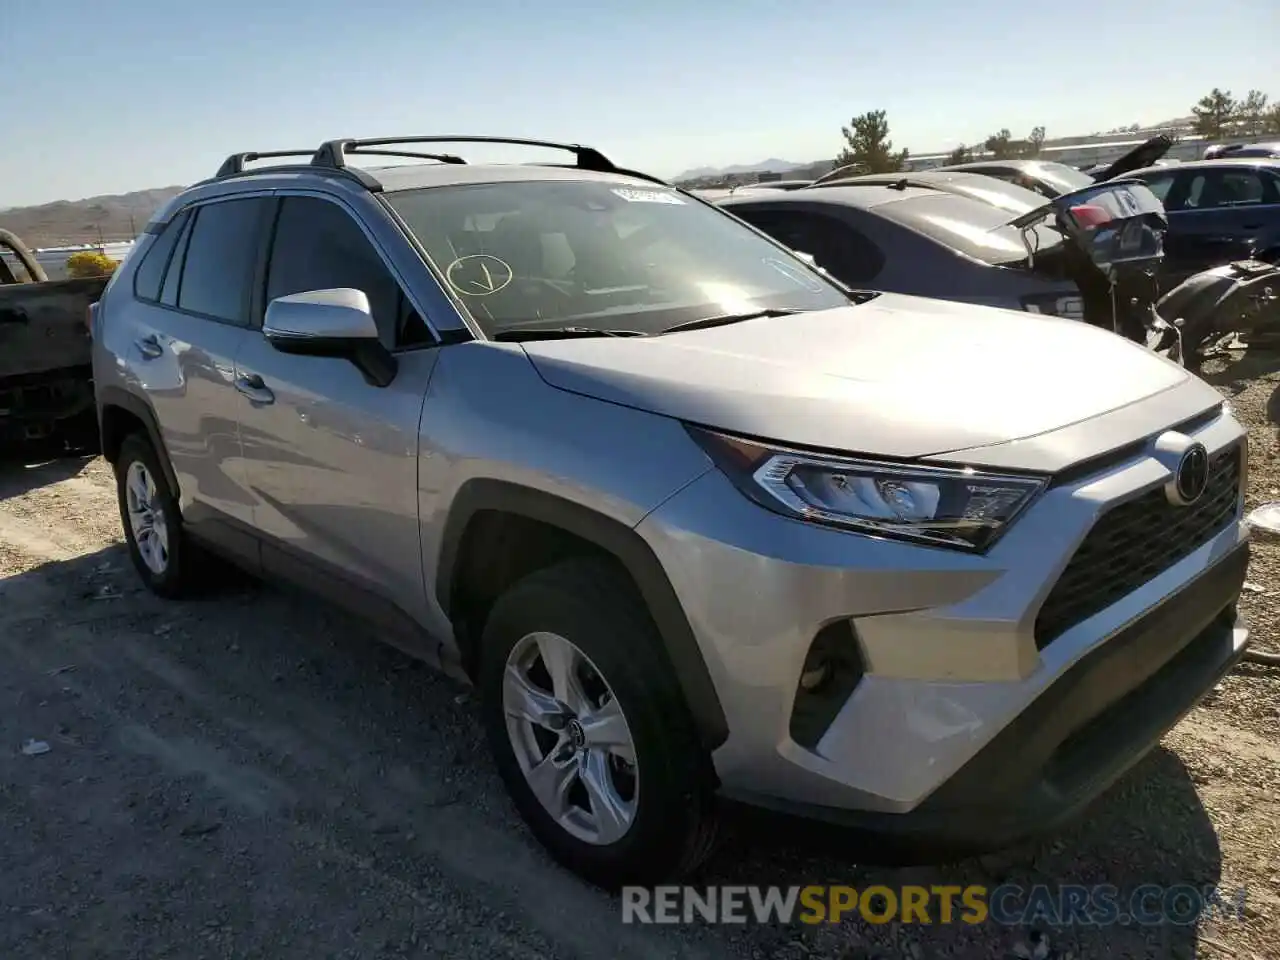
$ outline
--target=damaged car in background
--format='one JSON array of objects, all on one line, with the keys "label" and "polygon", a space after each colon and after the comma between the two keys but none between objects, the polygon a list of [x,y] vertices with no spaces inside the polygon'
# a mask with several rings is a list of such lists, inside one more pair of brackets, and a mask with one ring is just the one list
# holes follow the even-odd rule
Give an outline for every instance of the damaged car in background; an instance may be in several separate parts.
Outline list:
[{"label": "damaged car in background", "polygon": [[809,254],[817,265],[849,287],[914,294],[1081,320],[1116,332],[1196,370],[1204,331],[1240,322],[1241,315],[1264,316],[1273,311],[1277,272],[1256,271],[1215,284],[1216,296],[1190,296],[1185,284],[1161,297],[1157,277],[1168,220],[1159,199],[1140,181],[1122,180],[1094,183],[1015,216],[988,202],[933,186],[880,185],[858,179],[777,196],[754,192],[720,198],[719,205],[794,249]]},{"label": "damaged car in background", "polygon": [[1108,164],[1091,167],[1088,171],[1082,171],[1058,162],[1036,158],[993,158],[933,168],[938,171],[963,172],[988,176],[1007,181],[1039,193],[1051,199],[1086,188],[1095,183],[1117,179],[1135,170],[1153,166],[1168,153],[1175,141],[1166,135],[1158,135],[1145,141]]},{"label": "damaged car in background", "polygon": [[106,276],[50,281],[31,250],[13,233],[0,229],[0,458],[7,459],[94,449],[97,444],[97,422],[92,381],[88,314],[110,279]]}]

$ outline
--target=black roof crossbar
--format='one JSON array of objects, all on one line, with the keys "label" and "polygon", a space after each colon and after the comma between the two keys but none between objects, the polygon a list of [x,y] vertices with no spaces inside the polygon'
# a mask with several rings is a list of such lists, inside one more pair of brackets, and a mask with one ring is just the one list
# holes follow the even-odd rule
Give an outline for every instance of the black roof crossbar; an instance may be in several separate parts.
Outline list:
[{"label": "black roof crossbar", "polygon": [[[414,154],[380,151],[372,148],[401,145],[436,143],[470,143],[527,146],[567,151],[575,156],[574,168],[598,172],[623,174],[665,185],[661,179],[617,166],[598,150],[590,146],[524,138],[468,135],[437,135],[359,139],[340,139],[327,141],[313,154],[312,165],[340,169],[347,169],[347,157],[360,154],[418,156]],[[424,155],[429,159],[441,159],[446,162],[466,162],[448,155]]]},{"label": "black roof crossbar", "polygon": [[215,179],[238,175],[244,172],[246,164],[260,159],[290,157],[314,156],[314,150],[282,150],[280,151],[244,152],[233,154],[224,161],[215,175]]},{"label": "black roof crossbar", "polygon": [[[249,151],[232,154],[219,167],[212,181],[261,172],[301,172],[318,168],[355,181],[371,191],[378,192],[383,189],[381,182],[367,170],[347,165],[351,156],[385,156],[437,161],[443,164],[466,164],[466,160],[456,154],[380,148],[433,143],[472,143],[528,146],[566,151],[574,155],[575,164],[539,164],[606,173],[614,173],[666,186],[671,185],[657,176],[617,166],[598,150],[588,146],[533,139],[467,135],[442,135],[355,139],[338,139],[326,141],[316,150]],[[246,165],[258,159],[307,157],[308,163],[275,165],[249,170]]]},{"label": "black roof crossbar", "polygon": [[[359,149],[359,155],[370,155],[434,160],[444,164],[466,164],[465,160],[457,155],[441,153],[426,153],[413,151],[370,149]],[[309,155],[314,156],[314,152],[309,152]]]},{"label": "black roof crossbar", "polygon": [[530,139],[467,135],[439,135],[360,139],[342,139],[327,141],[315,153],[312,161],[316,166],[346,167],[346,155],[361,152],[363,148],[410,144],[433,143],[485,143],[540,147],[574,153],[577,167],[598,172],[615,172],[617,168],[608,158],[594,148],[582,145]]}]

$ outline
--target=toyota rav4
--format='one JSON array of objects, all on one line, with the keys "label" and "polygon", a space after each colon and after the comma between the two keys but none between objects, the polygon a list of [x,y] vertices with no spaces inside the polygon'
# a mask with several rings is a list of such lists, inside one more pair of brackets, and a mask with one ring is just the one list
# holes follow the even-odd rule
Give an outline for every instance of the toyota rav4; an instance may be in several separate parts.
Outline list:
[{"label": "toyota rav4", "polygon": [[[941,856],[993,848],[1055,827],[1129,769],[1241,657],[1248,635],[1236,611],[1249,549],[1242,511],[1246,435],[1213,388],[1132,342],[1075,321],[937,300],[849,290],[732,215],[582,146],[503,140],[569,152],[572,163],[471,164],[430,144],[490,138],[330,141],[314,151],[240,155],[162,208],[110,283],[92,318],[93,368],[104,451],[115,469],[127,548],[145,584],[165,598],[203,587],[212,556],[319,591],[374,623],[380,635],[476,687],[497,769],[529,828],[559,861],[599,883],[651,882],[685,873],[707,855],[721,796],[821,819]],[[388,153],[418,162],[370,169],[359,160]],[[250,168],[262,155],[303,158]]]}]

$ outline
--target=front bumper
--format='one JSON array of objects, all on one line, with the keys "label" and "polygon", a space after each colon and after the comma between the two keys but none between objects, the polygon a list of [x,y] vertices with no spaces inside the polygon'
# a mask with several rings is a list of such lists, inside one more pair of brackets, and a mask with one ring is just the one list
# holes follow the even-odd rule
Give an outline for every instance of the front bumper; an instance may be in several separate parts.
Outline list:
[{"label": "front bumper", "polygon": [[[751,503],[716,470],[693,482],[637,526],[666,570],[693,629],[728,723],[729,737],[712,755],[724,795],[770,806],[806,809],[830,818],[832,811],[858,811],[890,830],[899,821],[927,835],[929,822],[964,819],[964,811],[979,808],[992,833],[1016,836],[1024,827],[1000,821],[992,805],[1028,810],[1031,824],[1069,815],[1140,757],[1238,657],[1248,637],[1242,625],[1218,623],[1239,593],[1247,534],[1239,501],[1224,524],[1176,562],[1039,645],[1036,617],[1073,556],[1103,514],[1160,488],[1172,475],[1168,464],[1140,443],[1135,450],[1048,489],[987,556],[975,556],[866,537],[785,518]],[[793,736],[797,683],[816,636],[835,623],[847,624],[865,669],[818,739],[803,744]],[[1225,645],[1197,677],[1153,680],[1179,650],[1212,647],[1215,641],[1197,639],[1216,630]],[[1185,429],[1215,455],[1243,442],[1243,429],[1224,413]],[[1125,721],[1121,735],[1098,735],[1100,716],[1133,695],[1154,724]],[[1084,690],[1066,707],[1057,701],[1069,690]]]},{"label": "front bumper", "polygon": [[1071,818],[1137,763],[1242,657],[1249,635],[1235,609],[1248,564],[1248,544],[1244,544],[1202,577],[1111,638],[1060,676],[1041,696],[920,805],[906,814],[869,813],[809,804],[780,802],[774,798],[742,793],[739,798],[762,806],[859,830],[902,843],[905,850],[966,855],[1005,846],[1050,829]]}]

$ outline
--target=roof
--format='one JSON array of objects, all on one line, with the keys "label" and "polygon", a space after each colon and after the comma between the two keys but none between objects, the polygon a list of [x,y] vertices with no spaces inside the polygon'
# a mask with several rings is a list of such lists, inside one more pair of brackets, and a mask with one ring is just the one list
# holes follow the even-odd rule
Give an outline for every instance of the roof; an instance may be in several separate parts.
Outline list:
[{"label": "roof", "polygon": [[766,200],[771,203],[799,203],[812,202],[831,203],[867,209],[914,198],[939,196],[939,191],[931,188],[909,186],[901,190],[895,189],[872,190],[867,188],[867,184],[860,186],[849,186],[833,184],[793,191],[739,191],[728,197],[715,201],[720,205],[728,207],[736,205],[741,201],[755,201]]},{"label": "roof", "polygon": [[578,181],[646,183],[651,187],[657,186],[648,181],[621,173],[609,173],[549,165],[521,164],[441,164],[423,163],[378,169],[376,177],[387,193],[420,188],[501,182],[534,181]]},{"label": "roof", "polygon": [[1028,212],[1043,205],[1046,199],[1038,193],[1003,179],[974,172],[925,170],[920,172],[871,174],[816,185],[811,189],[824,191],[840,186],[899,191],[909,187],[924,188],[972,198],[1015,212]]},{"label": "roof", "polygon": [[[256,181],[264,175],[297,179],[313,176],[342,179],[370,190],[391,192],[430,187],[481,183],[550,180],[644,183],[667,186],[665,181],[644,173],[619,167],[597,150],[586,145],[520,138],[468,135],[411,136],[367,139],[337,139],[324,142],[317,148],[242,152],[229,155],[212,178],[196,186],[233,181]],[[421,151],[422,145],[441,144],[500,144],[556,150],[573,156],[575,163],[470,164],[456,154]],[[394,166],[379,165],[356,166],[351,161],[368,157],[395,157],[431,161]],[[265,159],[280,160],[278,165],[247,169],[246,164]]]},{"label": "roof", "polygon": [[1130,177],[1140,173],[1157,172],[1167,172],[1174,173],[1184,170],[1192,170],[1210,168],[1268,167],[1280,171],[1280,157],[1243,157],[1227,155],[1208,160],[1197,160],[1187,161],[1171,166],[1150,166],[1127,172],[1122,176]]},{"label": "roof", "polygon": [[718,202],[730,198],[751,197],[755,198],[766,197],[776,197],[793,191],[760,188],[751,186],[723,188],[692,188],[688,192],[709,202]]},{"label": "roof", "polygon": [[1033,170],[1037,167],[1047,165],[1059,167],[1068,166],[1055,160],[1040,158],[989,158],[984,160],[973,161],[957,164],[949,164],[935,169],[941,172],[978,172],[982,169],[988,169],[994,167],[1003,167],[1021,170]]}]

